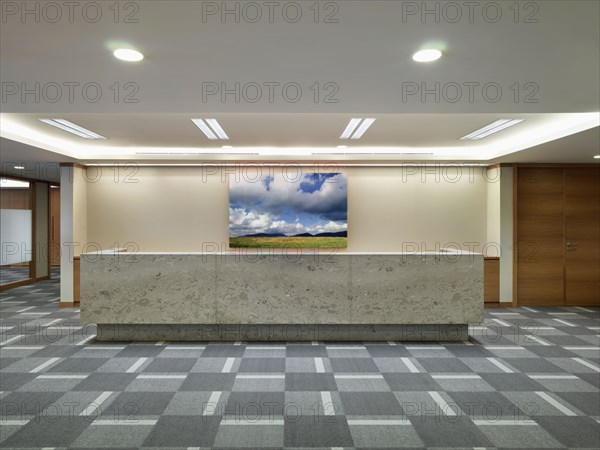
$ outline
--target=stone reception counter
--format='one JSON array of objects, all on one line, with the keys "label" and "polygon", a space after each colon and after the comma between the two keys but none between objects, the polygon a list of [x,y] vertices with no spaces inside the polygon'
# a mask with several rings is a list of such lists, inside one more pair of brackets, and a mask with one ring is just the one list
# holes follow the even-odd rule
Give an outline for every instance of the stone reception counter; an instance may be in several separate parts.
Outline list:
[{"label": "stone reception counter", "polygon": [[215,253],[126,253],[111,251],[83,254],[81,258],[81,322],[98,324],[98,340],[189,340],[212,341],[265,340],[275,341],[348,340],[462,341],[468,338],[468,324],[483,322],[483,255],[474,253],[449,251],[425,253],[348,253],[305,250],[274,251],[260,250]]}]

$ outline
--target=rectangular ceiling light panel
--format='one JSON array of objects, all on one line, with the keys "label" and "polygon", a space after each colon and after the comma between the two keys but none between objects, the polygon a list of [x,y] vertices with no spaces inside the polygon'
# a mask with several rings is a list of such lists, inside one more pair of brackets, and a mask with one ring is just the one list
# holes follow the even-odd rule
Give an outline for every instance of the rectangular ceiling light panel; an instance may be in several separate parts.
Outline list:
[{"label": "rectangular ceiling light panel", "polygon": [[106,139],[105,137],[98,134],[75,124],[64,119],[38,119],[42,122],[83,138],[88,139]]},{"label": "rectangular ceiling light panel", "polygon": [[340,136],[340,139],[360,139],[362,136],[372,124],[375,120],[375,118],[367,118],[363,120],[363,118],[352,118]]},{"label": "rectangular ceiling light panel", "polygon": [[471,133],[467,135],[462,137],[461,140],[479,140],[486,137],[522,122],[524,120],[518,119],[502,119],[497,121]]},{"label": "rectangular ceiling light panel", "polygon": [[194,123],[203,133],[208,139],[213,140],[221,139],[222,140],[228,140],[229,138],[225,132],[216,119],[191,119]]}]

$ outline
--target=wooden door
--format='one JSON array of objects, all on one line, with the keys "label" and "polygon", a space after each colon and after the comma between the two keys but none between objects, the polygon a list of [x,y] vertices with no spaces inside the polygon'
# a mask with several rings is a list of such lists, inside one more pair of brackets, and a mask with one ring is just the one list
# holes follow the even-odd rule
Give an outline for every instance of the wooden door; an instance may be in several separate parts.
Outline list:
[{"label": "wooden door", "polygon": [[49,242],[50,250],[49,250],[51,266],[60,266],[60,192],[60,188],[50,188],[50,228],[49,233],[50,237]]},{"label": "wooden door", "polygon": [[572,306],[600,306],[600,168],[574,168],[565,170],[565,244],[566,248],[565,271],[565,304]]},{"label": "wooden door", "polygon": [[553,168],[518,168],[517,175],[517,291],[518,304],[525,306],[545,305],[550,306],[564,306],[564,261],[565,255],[564,232],[564,206],[563,169]]}]

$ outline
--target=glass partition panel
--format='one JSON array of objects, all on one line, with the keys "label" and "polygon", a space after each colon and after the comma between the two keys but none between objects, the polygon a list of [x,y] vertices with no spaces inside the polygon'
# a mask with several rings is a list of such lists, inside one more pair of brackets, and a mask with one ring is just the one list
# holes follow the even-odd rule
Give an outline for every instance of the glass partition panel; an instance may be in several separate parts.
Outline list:
[{"label": "glass partition panel", "polygon": [[30,187],[29,182],[8,178],[0,178],[0,234],[1,238],[0,273],[0,285],[26,280],[30,278],[30,265],[32,258],[32,217]]}]

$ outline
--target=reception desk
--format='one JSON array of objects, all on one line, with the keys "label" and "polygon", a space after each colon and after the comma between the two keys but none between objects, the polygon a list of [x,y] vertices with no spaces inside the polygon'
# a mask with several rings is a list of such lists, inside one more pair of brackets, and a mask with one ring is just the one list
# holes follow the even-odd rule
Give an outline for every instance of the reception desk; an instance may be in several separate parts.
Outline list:
[{"label": "reception desk", "polygon": [[330,251],[265,251],[210,253],[126,253],[111,251],[83,254],[81,258],[81,322],[98,324],[98,340],[190,340],[213,341],[264,340],[274,341],[349,340],[462,341],[468,338],[468,324],[483,322],[483,258],[481,254],[453,251],[422,253],[334,253]]}]

